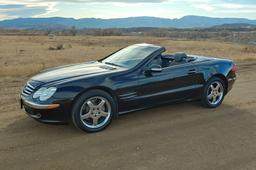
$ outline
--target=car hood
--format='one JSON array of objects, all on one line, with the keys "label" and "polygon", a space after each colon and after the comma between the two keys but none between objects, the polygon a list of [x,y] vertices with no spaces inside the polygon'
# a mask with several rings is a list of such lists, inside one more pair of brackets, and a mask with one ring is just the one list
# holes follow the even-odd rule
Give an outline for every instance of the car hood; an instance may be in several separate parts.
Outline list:
[{"label": "car hood", "polygon": [[88,63],[76,64],[63,66],[45,70],[43,71],[31,78],[33,80],[42,82],[47,83],[60,80],[77,77],[82,76],[98,75],[105,74],[111,72],[113,72],[121,68],[117,67],[116,67],[108,65],[98,62],[86,62]]}]

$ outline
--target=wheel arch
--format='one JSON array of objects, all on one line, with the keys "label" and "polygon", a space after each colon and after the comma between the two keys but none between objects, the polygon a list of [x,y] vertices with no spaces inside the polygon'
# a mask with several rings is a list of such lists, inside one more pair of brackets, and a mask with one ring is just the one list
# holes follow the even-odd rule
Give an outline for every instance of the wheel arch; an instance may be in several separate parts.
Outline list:
[{"label": "wheel arch", "polygon": [[80,96],[89,91],[94,90],[99,90],[103,91],[111,96],[114,100],[116,104],[116,107],[117,113],[115,113],[116,118],[118,114],[118,101],[117,96],[113,90],[107,87],[101,86],[97,86],[89,88],[88,88],[82,91],[78,94],[76,95],[72,101],[72,108],[75,102]]}]

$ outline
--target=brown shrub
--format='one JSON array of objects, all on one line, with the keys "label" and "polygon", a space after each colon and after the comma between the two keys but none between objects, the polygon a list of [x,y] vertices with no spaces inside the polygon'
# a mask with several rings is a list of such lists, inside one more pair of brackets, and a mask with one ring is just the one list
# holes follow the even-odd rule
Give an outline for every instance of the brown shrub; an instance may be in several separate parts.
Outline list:
[{"label": "brown shrub", "polygon": [[57,45],[51,46],[50,45],[49,50],[62,50],[70,48],[72,48],[72,45],[70,44],[59,44]]},{"label": "brown shrub", "polygon": [[252,46],[254,45],[250,46],[247,46],[242,49],[242,52],[247,53],[256,53],[256,46]]}]

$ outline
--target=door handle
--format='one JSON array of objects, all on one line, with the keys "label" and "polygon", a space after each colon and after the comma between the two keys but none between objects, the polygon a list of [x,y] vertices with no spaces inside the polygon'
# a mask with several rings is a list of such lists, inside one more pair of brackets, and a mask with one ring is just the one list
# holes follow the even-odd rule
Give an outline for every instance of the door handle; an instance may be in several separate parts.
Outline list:
[{"label": "door handle", "polygon": [[190,69],[189,71],[188,69],[188,74],[196,74],[196,72],[197,74],[196,69]]}]

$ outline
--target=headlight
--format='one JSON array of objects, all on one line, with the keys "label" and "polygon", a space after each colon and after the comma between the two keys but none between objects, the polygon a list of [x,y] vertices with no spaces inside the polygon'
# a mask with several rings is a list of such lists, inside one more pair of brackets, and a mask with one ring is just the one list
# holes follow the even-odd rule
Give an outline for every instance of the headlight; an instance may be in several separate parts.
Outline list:
[{"label": "headlight", "polygon": [[51,97],[52,97],[55,92],[56,92],[57,88],[55,87],[45,88],[47,87],[42,87],[33,94],[33,98],[39,98],[40,101],[45,101]]}]

